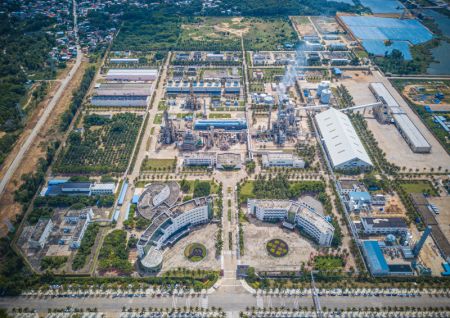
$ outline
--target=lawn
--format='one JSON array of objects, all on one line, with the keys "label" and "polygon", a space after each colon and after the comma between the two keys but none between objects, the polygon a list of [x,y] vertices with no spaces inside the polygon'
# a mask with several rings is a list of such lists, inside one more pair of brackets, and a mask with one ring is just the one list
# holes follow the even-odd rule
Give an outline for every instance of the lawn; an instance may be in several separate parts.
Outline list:
[{"label": "lawn", "polygon": [[408,181],[401,181],[400,185],[408,194],[413,193],[428,193],[432,195],[438,195],[438,194],[429,181],[423,180],[414,182]]},{"label": "lawn", "polygon": [[153,119],[153,124],[162,124],[162,118],[163,114],[161,113],[157,113],[155,116],[154,121]]},{"label": "lawn", "polygon": [[294,47],[298,44],[298,37],[290,22],[287,18],[272,18],[268,19],[256,18],[250,18],[245,20],[249,26],[249,31],[244,36],[244,45],[246,50],[258,51],[271,50],[282,50],[288,48],[287,46]]},{"label": "lawn", "polygon": [[208,116],[208,118],[212,119],[213,118],[231,118],[231,114],[227,113],[210,113]]},{"label": "lawn", "polygon": [[248,198],[253,198],[255,197],[253,192],[254,188],[254,184],[253,181],[248,181],[244,183],[244,184],[240,189],[240,196],[241,202],[246,202]]},{"label": "lawn", "polygon": [[241,46],[240,39],[241,35],[248,31],[248,26],[242,22],[243,18],[205,17],[198,17],[191,21],[181,24],[181,33],[178,42],[178,48],[184,50],[220,50],[237,51],[241,50]]},{"label": "lawn", "polygon": [[316,256],[314,259],[314,269],[320,271],[328,272],[333,271],[342,271],[345,264],[342,258],[337,256]]},{"label": "lawn", "polygon": [[168,171],[173,170],[176,164],[176,160],[174,159],[161,159],[145,158],[143,162],[141,167],[141,171]]}]

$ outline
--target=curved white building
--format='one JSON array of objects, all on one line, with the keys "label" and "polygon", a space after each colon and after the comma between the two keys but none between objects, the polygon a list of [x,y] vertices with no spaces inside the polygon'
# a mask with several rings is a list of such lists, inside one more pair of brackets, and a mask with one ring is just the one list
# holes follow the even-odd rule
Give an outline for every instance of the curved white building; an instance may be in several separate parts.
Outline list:
[{"label": "curved white building", "polygon": [[249,199],[247,203],[249,213],[254,214],[260,221],[274,221],[289,220],[311,237],[321,246],[330,246],[334,233],[334,226],[328,222],[325,217],[315,211],[315,209],[304,202],[299,201],[281,200],[259,200]]}]

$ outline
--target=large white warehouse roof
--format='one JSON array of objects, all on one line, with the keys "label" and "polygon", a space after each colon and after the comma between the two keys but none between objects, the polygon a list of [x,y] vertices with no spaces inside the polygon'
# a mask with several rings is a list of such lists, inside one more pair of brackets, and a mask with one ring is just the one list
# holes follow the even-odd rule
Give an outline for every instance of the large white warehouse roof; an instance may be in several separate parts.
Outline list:
[{"label": "large white warehouse roof", "polygon": [[107,74],[107,76],[127,75],[147,75],[156,76],[157,74],[157,70],[155,69],[128,69],[124,68],[122,69],[110,69]]},{"label": "large white warehouse roof", "polygon": [[349,162],[360,162],[359,166],[364,166],[373,165],[350,120],[347,115],[334,108],[330,108],[330,109],[316,115],[315,118],[334,168],[344,168]]}]

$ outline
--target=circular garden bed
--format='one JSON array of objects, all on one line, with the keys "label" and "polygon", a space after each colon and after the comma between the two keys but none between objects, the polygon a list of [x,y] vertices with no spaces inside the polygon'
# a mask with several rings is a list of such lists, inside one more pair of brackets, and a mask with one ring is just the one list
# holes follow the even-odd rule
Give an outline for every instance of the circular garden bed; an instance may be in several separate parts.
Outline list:
[{"label": "circular garden bed", "polygon": [[206,251],[206,247],[203,245],[199,243],[192,243],[187,246],[184,251],[184,256],[188,259],[193,262],[198,262],[205,258],[207,253]]},{"label": "circular garden bed", "polygon": [[269,241],[268,241],[266,245],[266,249],[269,254],[274,257],[282,257],[288,254],[289,248],[286,242],[280,239],[273,239]]}]

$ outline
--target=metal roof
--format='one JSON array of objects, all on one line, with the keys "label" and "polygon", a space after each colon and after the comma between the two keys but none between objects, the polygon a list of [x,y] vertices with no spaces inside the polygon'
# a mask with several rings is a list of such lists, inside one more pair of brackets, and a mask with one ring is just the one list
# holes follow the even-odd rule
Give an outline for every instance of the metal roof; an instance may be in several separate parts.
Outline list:
[{"label": "metal roof", "polygon": [[373,165],[354,128],[347,115],[334,108],[330,108],[329,110],[320,113],[315,116],[321,134],[324,141],[334,167],[335,167],[355,159],[359,159],[369,165]]},{"label": "metal roof", "polygon": [[393,117],[397,125],[407,137],[409,141],[413,146],[415,148],[431,148],[430,144],[426,140],[418,129],[406,114],[393,114]]},{"label": "metal roof", "polygon": [[372,274],[376,275],[377,274],[386,274],[390,271],[386,261],[381,249],[377,241],[373,240],[367,240],[363,241],[362,245],[367,262]]}]

